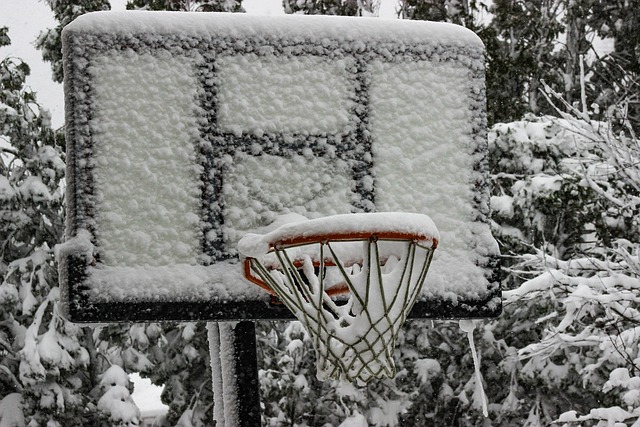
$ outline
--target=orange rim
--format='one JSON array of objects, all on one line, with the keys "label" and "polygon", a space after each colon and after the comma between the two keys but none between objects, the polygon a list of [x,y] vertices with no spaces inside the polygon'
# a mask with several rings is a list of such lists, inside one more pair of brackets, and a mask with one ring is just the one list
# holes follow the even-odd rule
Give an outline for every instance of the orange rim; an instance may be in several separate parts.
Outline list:
[{"label": "orange rim", "polygon": [[[295,246],[317,243],[326,243],[332,241],[384,240],[424,242],[424,241],[431,242],[431,249],[436,250],[439,241],[431,235],[395,232],[379,232],[375,233],[365,232],[345,232],[343,233],[321,234],[313,234],[284,239],[269,243],[269,252]],[[251,261],[256,258],[247,257],[244,261],[244,277],[248,280],[266,291],[273,296],[277,296],[275,292],[260,278],[253,274],[251,266]],[[331,297],[347,294],[349,291],[348,286],[344,283],[339,283],[324,291]],[[324,266],[336,266],[335,262],[330,259],[325,259]],[[303,260],[294,260],[293,265],[300,268],[303,264]],[[320,262],[315,260],[313,263],[314,267],[320,267]]]},{"label": "orange rim", "polygon": [[320,233],[316,234],[308,234],[291,238],[284,239],[268,243],[271,249],[314,243],[318,243],[332,241],[351,241],[375,239],[380,240],[417,241],[415,242],[424,241],[431,242],[433,250],[437,249],[438,241],[434,236],[423,234],[395,232],[379,232],[373,233],[364,231],[362,232],[349,232],[325,234]]},{"label": "orange rim", "polygon": [[[261,279],[253,274],[253,271],[251,267],[251,261],[255,258],[246,258],[244,261],[244,277],[248,280],[266,291],[273,296],[277,296],[275,292]],[[324,291],[331,297],[343,295],[349,292],[348,286],[344,283],[339,283]],[[297,267],[301,267],[303,262],[304,261],[298,260],[293,263]],[[324,266],[335,266],[335,263],[331,262],[332,263],[325,263]],[[315,261],[313,266],[318,267],[320,263]]]}]

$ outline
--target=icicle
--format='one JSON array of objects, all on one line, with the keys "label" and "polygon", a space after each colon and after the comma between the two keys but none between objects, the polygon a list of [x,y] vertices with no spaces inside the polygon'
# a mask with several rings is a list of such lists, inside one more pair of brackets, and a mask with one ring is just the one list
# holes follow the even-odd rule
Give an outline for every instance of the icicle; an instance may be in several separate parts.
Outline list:
[{"label": "icicle", "polygon": [[474,343],[473,332],[475,328],[474,322],[470,320],[459,320],[459,326],[461,330],[467,333],[468,338],[471,350],[474,363],[476,379],[476,390],[477,394],[481,397],[483,414],[486,417],[488,417],[487,400],[486,395],[484,391],[482,381],[482,377],[480,371],[480,366]]}]

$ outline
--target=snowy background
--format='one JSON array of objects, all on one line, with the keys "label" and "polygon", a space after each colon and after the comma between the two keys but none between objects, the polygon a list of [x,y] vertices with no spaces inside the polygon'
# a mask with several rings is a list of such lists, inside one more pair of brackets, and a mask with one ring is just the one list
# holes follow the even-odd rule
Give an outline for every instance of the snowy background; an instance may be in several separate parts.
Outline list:
[{"label": "snowy background", "polygon": [[[552,0],[543,11],[533,2],[517,2],[524,10],[497,8],[489,28],[480,28],[492,55],[487,90],[494,235],[498,238],[504,256],[504,316],[476,323],[475,334],[480,373],[476,373],[467,337],[455,322],[409,322],[399,335],[395,355],[399,376],[363,389],[329,381],[320,384],[312,373],[314,359],[310,341],[298,322],[258,325],[264,424],[339,425],[346,419],[357,425],[383,426],[448,424],[467,427],[517,425],[552,426],[598,425],[637,426],[640,418],[640,244],[640,119],[637,97],[640,80],[638,2],[596,2],[577,0]],[[0,222],[0,238],[7,249],[2,258],[0,351],[2,391],[15,390],[0,402],[1,421],[29,417],[34,423],[70,426],[86,413],[127,399],[127,376],[115,368],[99,381],[108,364],[146,375],[167,386],[174,418],[210,419],[211,383],[207,370],[206,329],[200,324],[180,324],[164,330],[157,325],[111,326],[93,329],[66,324],[55,307],[59,298],[52,247],[61,239],[59,220],[62,196],[50,197],[62,176],[59,148],[42,128],[18,91],[3,86],[3,95],[13,96],[11,108],[0,112],[0,123],[12,136],[17,155],[36,169],[25,171],[24,164],[16,161],[0,179],[2,200],[12,213],[36,207],[35,222]],[[43,28],[56,26],[42,3],[0,0],[0,22],[11,25],[14,44],[0,54],[2,60],[10,50],[36,67],[39,54],[15,49],[21,42],[27,45]],[[41,104],[57,113],[56,126],[61,125],[61,92],[52,96],[38,86]],[[597,36],[614,39],[614,55],[597,58],[592,48]],[[412,18],[432,17],[472,25],[474,19],[456,12],[446,16],[423,14]],[[30,85],[53,86],[47,64]],[[478,380],[485,383],[489,419],[485,417]],[[24,243],[30,243],[37,232],[47,236],[25,254]],[[25,232],[21,239],[5,239],[15,227]],[[35,21],[39,9],[46,21]],[[19,36],[26,29],[33,29],[31,35]],[[21,392],[25,411],[19,411]],[[590,59],[580,64],[581,54]],[[438,3],[463,4],[453,0]],[[14,129],[28,129],[24,135]],[[86,378],[95,369],[95,378]]]}]

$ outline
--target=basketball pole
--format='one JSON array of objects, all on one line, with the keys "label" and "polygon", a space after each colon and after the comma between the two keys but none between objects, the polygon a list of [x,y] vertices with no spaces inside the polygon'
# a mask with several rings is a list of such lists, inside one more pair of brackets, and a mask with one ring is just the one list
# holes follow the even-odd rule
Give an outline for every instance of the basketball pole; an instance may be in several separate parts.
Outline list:
[{"label": "basketball pole", "polygon": [[211,322],[207,323],[210,348],[214,402],[214,419],[216,427],[255,427],[261,425],[261,414],[257,360],[255,323],[251,321],[239,321],[237,322]]}]

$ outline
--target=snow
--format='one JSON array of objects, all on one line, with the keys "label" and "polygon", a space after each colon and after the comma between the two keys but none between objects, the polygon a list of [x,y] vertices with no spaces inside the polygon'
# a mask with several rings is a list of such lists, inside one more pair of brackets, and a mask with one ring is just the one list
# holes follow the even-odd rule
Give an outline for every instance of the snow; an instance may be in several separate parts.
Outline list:
[{"label": "snow", "polygon": [[39,358],[42,363],[47,366],[57,366],[68,369],[74,366],[75,362],[73,358],[61,345],[58,341],[60,337],[54,327],[50,327],[48,331],[39,338],[38,347]]},{"label": "snow", "polygon": [[[581,422],[593,420],[602,420],[607,422],[607,425],[628,425],[623,421],[635,418],[640,415],[640,411],[629,412],[617,406],[608,408],[597,408],[590,410],[589,415],[577,416],[577,411],[568,411],[560,415],[557,421],[560,422]],[[605,425],[600,423],[597,425]]]},{"label": "snow", "polygon": [[[362,233],[374,235],[382,235],[386,233],[393,233],[416,236],[415,240],[428,247],[436,247],[440,238],[438,230],[432,220],[425,215],[401,212],[379,212],[381,213],[351,214],[334,215],[307,221],[292,222],[284,225],[264,235],[247,233],[238,244],[238,249],[244,256],[257,258],[267,254],[271,248],[299,238],[306,239],[312,239],[318,236],[320,241],[324,240],[320,236],[350,236]],[[357,244],[358,249],[362,246]]]},{"label": "snow", "polygon": [[88,71],[94,82],[92,95],[94,99],[95,113],[92,122],[92,135],[94,140],[96,233],[101,243],[100,252],[101,262],[108,266],[166,265],[172,263],[195,263],[199,248],[200,169],[196,164],[197,118],[197,83],[193,75],[194,62],[188,57],[158,57],[125,51],[105,54],[94,58]]},{"label": "snow", "polygon": [[263,291],[247,282],[243,279],[241,266],[236,262],[219,262],[210,266],[179,264],[155,267],[103,267],[89,268],[89,282],[92,286],[89,295],[96,301],[106,302],[115,300],[124,301],[162,301],[170,298],[175,301],[197,301],[208,300],[214,302],[256,300],[268,300],[268,296]]},{"label": "snow", "polygon": [[126,426],[130,422],[134,425],[138,425],[140,417],[140,412],[130,396],[129,390],[125,387],[120,385],[116,385],[108,389],[98,401],[97,408],[111,416],[110,418],[112,421],[125,423]]},{"label": "snow", "polygon": [[28,176],[22,183],[18,185],[17,189],[20,194],[25,198],[29,198],[35,201],[48,201],[53,199],[53,197],[49,191],[47,187],[42,181],[40,177],[36,176]]},{"label": "snow", "polygon": [[[347,70],[354,65],[354,61],[345,59],[333,60],[329,58],[307,56],[288,58],[251,54],[223,57],[218,61],[219,97],[218,123],[222,130],[229,131],[239,136],[245,131],[261,138],[265,133],[306,134],[341,133],[349,124],[350,112],[355,106],[353,85],[349,82],[350,74]],[[255,110],[254,114],[245,114],[249,105]]]},{"label": "snow", "polygon": [[640,406],[640,389],[633,389],[628,391],[622,395],[622,401],[626,404],[628,408],[636,408]]},{"label": "snow", "polygon": [[[212,301],[237,300],[268,300],[268,296],[258,288],[243,280],[242,270],[234,260],[208,266],[181,264],[162,266],[130,267],[113,267],[100,265],[94,268],[88,268],[89,281],[92,285],[90,296],[96,301],[152,301],[165,300],[171,297],[178,301],[200,301],[204,299]],[[67,274],[65,261],[70,255],[81,256],[90,264],[95,263],[95,249],[86,230],[80,230],[77,236],[56,247],[58,260],[61,264],[60,272],[63,283]],[[182,291],[176,291],[171,285],[179,286]],[[231,283],[236,286],[227,286]]]},{"label": "snow", "polygon": [[129,379],[127,375],[121,367],[117,365],[112,365],[103,373],[100,382],[100,386],[105,388],[119,386],[128,387],[129,383]]},{"label": "snow", "polygon": [[55,250],[57,259],[61,260],[71,255],[82,256],[89,260],[93,258],[95,250],[95,248],[91,240],[91,234],[86,230],[77,230],[77,235],[71,239],[66,240],[63,244],[56,245]]},{"label": "snow", "polygon": [[16,192],[11,184],[7,178],[3,176],[0,176],[0,200],[7,200],[7,201],[15,197],[16,193]]},{"label": "snow", "polygon": [[418,377],[423,384],[429,383],[432,378],[438,377],[441,373],[442,369],[440,363],[434,359],[426,358],[424,359],[417,359],[415,362],[415,369]]},{"label": "snow", "polygon": [[344,420],[338,427],[368,427],[369,425],[367,422],[366,417],[359,412],[355,411],[355,412]]},{"label": "snow", "polygon": [[212,376],[212,386],[214,402],[213,413],[213,420],[224,420],[224,402],[223,397],[224,393],[222,377],[222,372],[220,346],[220,335],[219,324],[214,322],[208,322],[207,324],[208,338]]},{"label": "snow", "polygon": [[290,38],[295,30],[295,41],[302,41],[306,39],[335,40],[337,29],[342,40],[349,42],[356,42],[367,39],[374,41],[385,41],[399,39],[409,43],[429,44],[433,46],[445,44],[456,46],[481,46],[482,43],[477,35],[461,26],[449,25],[443,23],[391,20],[379,20],[375,18],[320,16],[306,16],[302,19],[296,15],[266,16],[220,13],[213,17],[211,13],[128,11],[126,12],[95,12],[83,15],[64,28],[63,32],[102,33],[129,35],[137,33],[174,34],[186,36],[214,38],[215,36],[240,38],[244,36],[257,34],[266,38]]},{"label": "snow", "polygon": [[239,419],[239,406],[236,374],[237,370],[243,368],[236,364],[234,339],[235,335],[233,330],[238,323],[232,322],[223,322],[217,323],[209,322],[207,325],[211,360],[214,400],[214,419],[216,426],[227,427],[234,427],[240,425]]},{"label": "snow", "polygon": [[[469,68],[457,61],[436,62],[428,61],[393,63],[375,61],[372,65],[371,108],[371,131],[374,136],[373,153],[376,160],[373,167],[376,179],[376,208],[385,211],[412,211],[428,214],[437,225],[443,237],[429,277],[429,290],[441,294],[446,293],[454,283],[457,292],[473,292],[473,287],[482,287],[483,270],[476,266],[478,259],[468,255],[479,242],[468,224],[474,213],[473,196],[474,189],[469,183],[478,178],[473,175],[473,152],[477,148],[472,133],[473,115],[470,109],[460,107],[471,104]],[[406,114],[407,111],[419,111],[421,114]]]},{"label": "snow", "polygon": [[491,206],[493,211],[500,216],[506,218],[512,218],[514,214],[514,208],[513,204],[514,202],[513,197],[506,195],[500,196],[491,196]]},{"label": "snow", "polygon": [[607,392],[616,387],[624,387],[630,389],[635,389],[640,390],[640,377],[636,376],[631,377],[627,368],[615,368],[609,375],[609,380],[605,384],[603,388],[603,392]]},{"label": "snow", "polygon": [[0,400],[0,427],[22,427],[26,425],[23,413],[23,402],[21,393],[9,393]]},{"label": "snow", "polygon": [[[486,297],[492,272],[485,268],[498,251],[488,223],[489,199],[484,172],[484,118],[483,45],[476,35],[462,27],[440,23],[317,16],[258,16],[210,13],[98,12],[81,16],[63,30],[68,126],[68,194],[67,239],[74,240],[81,230],[88,230],[93,248],[87,264],[87,294],[92,301],[187,301],[266,300],[269,295],[240,279],[242,264],[237,262],[236,243],[246,234],[273,222],[281,214],[296,213],[311,219],[353,212],[414,212],[431,216],[441,232],[441,241],[421,300],[435,297],[456,301]],[[70,246],[62,257],[74,254]]]},{"label": "snow", "polygon": [[372,420],[374,426],[379,427],[391,427],[400,425],[399,414],[405,413],[411,407],[412,403],[409,399],[403,398],[395,399],[384,400],[380,399],[376,402],[379,406],[370,408],[368,411],[368,416],[370,420]]},{"label": "snow", "polygon": [[234,247],[247,230],[255,230],[279,220],[283,215],[294,213],[305,219],[338,214],[350,211],[352,207],[351,200],[356,197],[351,188],[352,183],[351,174],[347,163],[339,160],[329,161],[322,158],[299,155],[294,155],[290,158],[263,154],[258,157],[237,152],[230,163],[223,190],[223,195],[226,202],[223,231],[229,246]]},{"label": "snow", "polygon": [[98,401],[97,405],[98,409],[108,416],[111,421],[118,425],[130,426],[139,425],[141,417],[140,410],[136,405],[129,391],[130,384],[128,374],[119,366],[114,364],[107,369],[101,376],[99,385],[102,394]]}]

